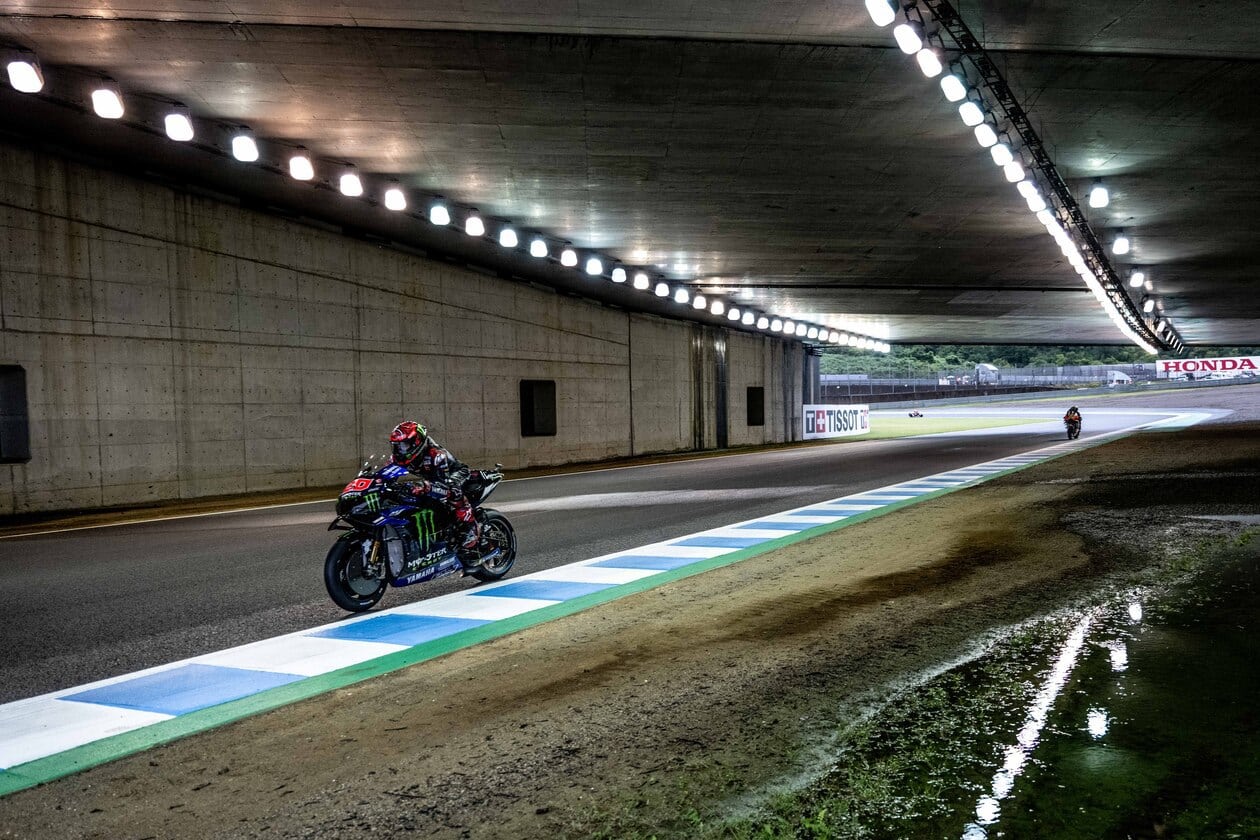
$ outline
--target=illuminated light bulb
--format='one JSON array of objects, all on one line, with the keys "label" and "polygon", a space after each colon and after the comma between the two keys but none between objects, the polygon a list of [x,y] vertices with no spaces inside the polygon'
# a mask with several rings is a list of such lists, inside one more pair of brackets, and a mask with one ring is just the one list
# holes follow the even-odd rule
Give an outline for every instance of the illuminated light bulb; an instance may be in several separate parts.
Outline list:
[{"label": "illuminated light bulb", "polygon": [[548,256],[548,247],[545,241],[541,238],[536,237],[530,242],[529,252],[532,257],[537,258],[543,258]]},{"label": "illuminated light bulb", "polygon": [[819,334],[818,328],[814,326],[809,326],[805,336],[811,339],[816,339]]},{"label": "illuminated light bulb", "polygon": [[477,237],[484,236],[486,228],[483,220],[475,211],[465,218],[464,230],[467,235]]},{"label": "illuminated light bulb", "polygon": [[362,195],[364,190],[360,179],[354,172],[350,171],[342,174],[339,180],[339,189],[342,194],[348,197],[358,197]]},{"label": "illuminated light bulb", "polygon": [[595,257],[589,257],[585,266],[585,270],[588,275],[595,276],[602,274],[603,270],[603,265],[601,260]]},{"label": "illuminated light bulb", "polygon": [[754,324],[756,320],[756,316],[751,312],[745,311],[741,318],[741,323],[746,326],[750,326]]},{"label": "illuminated light bulb", "polygon": [[627,273],[623,267],[617,266],[612,271],[610,277],[613,283],[624,283],[627,279]]},{"label": "illuminated light bulb", "polygon": [[41,91],[44,85],[44,80],[40,66],[33,54],[23,53],[7,63],[7,70],[10,83],[15,90],[24,93],[37,93]]},{"label": "illuminated light bulb", "polygon": [[407,206],[407,201],[406,196],[403,190],[395,185],[386,190],[384,197],[384,203],[386,208],[392,211],[397,212],[406,210]]},{"label": "illuminated light bulb", "polygon": [[974,132],[978,143],[984,148],[988,148],[994,145],[998,140],[996,132],[988,122],[983,122],[975,127]]},{"label": "illuminated light bulb", "polygon": [[1112,248],[1113,253],[1117,255],[1124,255],[1130,252],[1130,240],[1122,233],[1116,237],[1113,243]]},{"label": "illuminated light bulb", "polygon": [[997,166],[1004,167],[1014,160],[1013,153],[1007,144],[999,142],[991,147],[989,151],[994,162]]},{"label": "illuminated light bulb", "polygon": [[929,48],[925,48],[920,50],[915,54],[917,62],[924,75],[928,78],[934,78],[942,73],[943,67],[939,57],[935,51]]},{"label": "illuminated light bulb", "polygon": [[704,310],[707,306],[707,301],[704,295],[701,294],[697,294],[692,301],[693,308],[697,310]]},{"label": "illuminated light bulb", "polygon": [[912,55],[923,49],[923,43],[917,23],[901,23],[893,29],[893,35],[900,49],[907,55]]},{"label": "illuminated light bulb", "polygon": [[304,181],[311,180],[314,176],[313,166],[310,159],[304,154],[299,153],[290,157],[289,162],[289,169],[291,177],[297,180]]},{"label": "illuminated light bulb", "polygon": [[190,117],[182,111],[175,111],[165,116],[164,123],[166,134],[172,140],[179,142],[187,142],[192,140],[194,136],[194,129]]},{"label": "illuminated light bulb", "polygon": [[1156,303],[1155,299],[1144,295],[1142,302],[1142,311],[1145,313],[1149,313],[1154,310]]},{"label": "illuminated light bulb", "polygon": [[[1048,227],[1053,224],[1058,225],[1052,213],[1048,209],[1037,212],[1036,216],[1037,220]],[[1023,183],[1028,183],[1026,182],[1021,182],[1019,186],[1022,188]]]},{"label": "illuminated light bulb", "polygon": [[648,275],[643,272],[639,272],[634,275],[633,285],[635,289],[642,290],[646,290],[649,288],[650,282]]},{"label": "illuminated light bulb", "polygon": [[886,0],[865,0],[865,5],[874,23],[879,26],[886,26],[896,18],[896,12],[892,5]]},{"label": "illuminated light bulb", "polygon": [[1025,171],[1019,161],[1012,161],[1003,167],[1004,174],[1008,182],[1015,183],[1021,181],[1025,178]]},{"label": "illuminated light bulb", "polygon": [[965,125],[972,127],[979,125],[985,121],[985,116],[983,110],[974,102],[969,100],[962,103],[959,107],[959,114]]},{"label": "illuminated light bulb", "polygon": [[560,263],[566,267],[573,267],[577,265],[578,259],[576,252],[570,248],[566,248],[561,252]]},{"label": "illuminated light bulb", "polygon": [[1017,191],[1026,199],[1033,195],[1038,194],[1038,188],[1034,182],[1025,180],[1027,181],[1022,181],[1017,184]]},{"label": "illuminated light bulb", "polygon": [[1129,283],[1130,287],[1134,288],[1138,288],[1142,287],[1145,281],[1146,277],[1145,273],[1142,271],[1133,271],[1130,276]]},{"label": "illuminated light bulb", "polygon": [[782,330],[783,324],[782,320],[778,318],[771,319],[770,330],[774,332],[781,332]]},{"label": "illuminated light bulb", "polygon": [[689,301],[689,292],[684,288],[681,287],[676,290],[673,298],[676,303],[685,304]]},{"label": "illuminated light bulb", "polygon": [[1109,205],[1109,193],[1106,187],[1096,180],[1090,191],[1088,200],[1090,208],[1103,208]]},{"label": "illuminated light bulb", "polygon": [[1045,210],[1047,206],[1042,196],[1038,192],[1034,192],[1025,198],[1030,211],[1037,213]]},{"label": "illuminated light bulb", "polygon": [[519,242],[519,238],[517,233],[512,227],[506,227],[501,229],[498,238],[499,246],[506,248],[514,248],[518,246]]},{"label": "illuminated light bulb", "polygon": [[720,300],[713,300],[710,306],[710,313],[719,316],[724,314],[725,310],[725,304]]},{"label": "illuminated light bulb", "polygon": [[798,337],[804,337],[808,331],[808,326],[802,323],[796,324],[795,333]]},{"label": "illuminated light bulb", "polygon": [[245,130],[241,130],[233,137],[231,142],[232,154],[236,160],[247,163],[256,162],[259,158],[259,150],[255,139],[251,133]]},{"label": "illuminated light bulb", "polygon": [[767,317],[763,316],[758,319],[756,325],[757,329],[766,330],[770,328],[771,324],[770,320]]},{"label": "illuminated light bulb", "polygon": [[446,226],[450,224],[451,218],[448,208],[444,204],[436,203],[430,207],[429,214],[429,219],[432,224],[439,226]]},{"label": "illuminated light bulb", "polygon": [[91,96],[95,113],[101,118],[110,119],[120,119],[124,113],[124,108],[120,93],[112,83],[103,83],[94,90]]},{"label": "illuminated light bulb", "polygon": [[943,93],[949,102],[957,102],[966,98],[968,91],[966,84],[958,75],[952,73],[946,75],[941,78],[940,85]]},{"label": "illuminated light bulb", "polygon": [[662,281],[657,283],[654,290],[654,294],[658,297],[668,297],[670,292],[668,284]]}]

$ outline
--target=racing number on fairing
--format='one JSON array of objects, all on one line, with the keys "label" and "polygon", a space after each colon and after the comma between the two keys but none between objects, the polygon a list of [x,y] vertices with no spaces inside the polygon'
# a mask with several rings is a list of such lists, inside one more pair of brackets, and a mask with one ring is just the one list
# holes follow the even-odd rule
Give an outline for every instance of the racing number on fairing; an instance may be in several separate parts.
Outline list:
[{"label": "racing number on fairing", "polygon": [[346,486],[342,492],[343,494],[353,492],[362,492],[372,487],[373,479],[369,478],[357,478]]}]

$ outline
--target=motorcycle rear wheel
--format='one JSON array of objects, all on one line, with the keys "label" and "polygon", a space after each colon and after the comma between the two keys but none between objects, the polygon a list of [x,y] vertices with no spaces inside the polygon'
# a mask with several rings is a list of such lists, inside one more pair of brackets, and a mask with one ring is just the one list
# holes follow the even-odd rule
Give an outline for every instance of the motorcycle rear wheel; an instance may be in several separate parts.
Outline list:
[{"label": "motorcycle rear wheel", "polygon": [[481,581],[492,581],[500,579],[510,570],[514,563],[516,555],[516,540],[514,530],[506,517],[497,511],[483,508],[482,531],[482,541],[486,552],[499,548],[499,553],[496,557],[471,571],[471,575]]},{"label": "motorcycle rear wheel", "polygon": [[370,609],[381,600],[388,584],[385,578],[375,579],[364,576],[362,550],[363,536],[347,535],[338,540],[329,551],[325,562],[324,577],[327,590],[333,601],[341,608],[351,612],[362,612]]}]

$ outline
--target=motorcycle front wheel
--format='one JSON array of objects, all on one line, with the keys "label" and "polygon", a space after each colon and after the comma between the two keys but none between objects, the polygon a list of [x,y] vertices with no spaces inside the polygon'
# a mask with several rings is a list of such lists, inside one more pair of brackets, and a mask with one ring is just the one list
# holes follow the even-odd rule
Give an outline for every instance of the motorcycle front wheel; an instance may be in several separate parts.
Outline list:
[{"label": "motorcycle front wheel", "polygon": [[516,540],[514,530],[506,517],[497,511],[483,508],[482,531],[482,540],[485,554],[498,549],[497,555],[471,572],[472,576],[482,581],[492,581],[500,579],[511,569],[516,557]]},{"label": "motorcycle front wheel", "polygon": [[371,578],[364,575],[362,546],[364,539],[362,535],[348,534],[337,541],[330,550],[325,561],[324,577],[327,590],[333,601],[340,607],[351,612],[363,612],[376,605],[383,596],[388,584],[385,578]]}]

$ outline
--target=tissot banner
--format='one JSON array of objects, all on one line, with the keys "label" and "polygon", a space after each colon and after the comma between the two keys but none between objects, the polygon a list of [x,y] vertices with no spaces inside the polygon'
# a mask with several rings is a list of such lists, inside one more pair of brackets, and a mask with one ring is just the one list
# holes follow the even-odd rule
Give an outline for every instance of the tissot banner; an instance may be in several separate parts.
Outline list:
[{"label": "tissot banner", "polygon": [[1247,357],[1223,357],[1203,359],[1183,359],[1157,360],[1157,375],[1161,377],[1191,374],[1208,374],[1212,373],[1235,374],[1251,374],[1260,375],[1260,357],[1255,356]]},{"label": "tissot banner", "polygon": [[803,439],[807,440],[859,435],[869,432],[869,405],[804,405],[803,410]]}]

